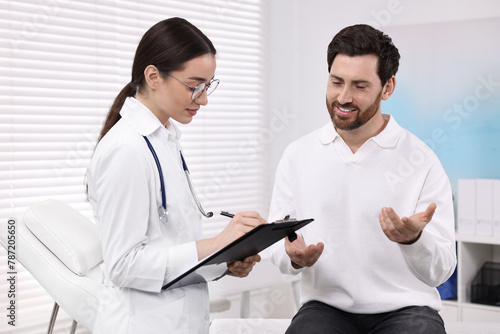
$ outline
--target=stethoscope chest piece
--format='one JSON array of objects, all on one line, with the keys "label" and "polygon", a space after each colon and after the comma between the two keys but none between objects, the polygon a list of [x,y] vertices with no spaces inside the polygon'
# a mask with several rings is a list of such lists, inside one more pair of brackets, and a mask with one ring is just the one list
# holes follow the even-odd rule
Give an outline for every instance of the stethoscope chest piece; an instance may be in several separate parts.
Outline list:
[{"label": "stethoscope chest piece", "polygon": [[160,222],[165,223],[169,222],[168,221],[168,212],[162,205],[159,209],[159,216]]}]

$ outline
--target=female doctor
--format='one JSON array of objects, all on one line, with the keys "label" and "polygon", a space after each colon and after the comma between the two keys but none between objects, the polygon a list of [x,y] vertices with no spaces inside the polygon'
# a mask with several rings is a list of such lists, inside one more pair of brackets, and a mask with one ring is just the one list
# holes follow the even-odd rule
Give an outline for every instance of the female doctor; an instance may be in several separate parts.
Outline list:
[{"label": "female doctor", "polygon": [[[207,104],[207,96],[217,87],[218,81],[214,79],[216,64],[214,45],[202,32],[184,19],[172,18],[157,23],[146,32],[137,47],[132,70],[132,79],[117,96],[107,116],[96,148],[87,172],[88,195],[99,230],[103,253],[103,273],[104,287],[94,326],[93,334],[160,333],[208,333],[209,305],[207,285],[202,283],[172,289],[162,290],[164,284],[215,251],[220,249],[258,225],[267,222],[256,212],[238,212],[224,230],[214,238],[202,239],[201,216],[189,187],[183,166],[183,159],[179,143],[180,131],[171,120],[185,124],[190,123],[202,106]],[[259,254],[228,265],[229,272],[234,276],[245,277],[260,259]]]}]

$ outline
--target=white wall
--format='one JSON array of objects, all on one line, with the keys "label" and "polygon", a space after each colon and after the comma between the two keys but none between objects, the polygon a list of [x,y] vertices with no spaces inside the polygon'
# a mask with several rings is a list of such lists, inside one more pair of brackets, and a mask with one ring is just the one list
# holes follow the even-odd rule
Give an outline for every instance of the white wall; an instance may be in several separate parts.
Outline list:
[{"label": "white wall", "polygon": [[382,30],[395,26],[423,24],[500,17],[500,0],[464,0],[460,1],[446,0],[368,0],[351,2],[324,0],[270,0],[269,31],[269,101],[270,113],[285,109],[289,114],[287,128],[276,132],[270,147],[271,157],[270,172],[273,176],[277,164],[286,145],[295,139],[327,122],[329,118],[325,106],[325,91],[327,75],[326,50],[331,39],[343,27],[358,23],[368,23]]}]

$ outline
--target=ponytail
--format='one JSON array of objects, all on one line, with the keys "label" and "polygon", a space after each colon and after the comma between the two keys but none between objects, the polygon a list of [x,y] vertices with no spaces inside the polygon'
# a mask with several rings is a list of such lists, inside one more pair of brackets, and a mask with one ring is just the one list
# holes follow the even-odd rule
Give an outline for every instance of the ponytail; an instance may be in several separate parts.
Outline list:
[{"label": "ponytail", "polygon": [[134,97],[136,94],[137,88],[134,83],[130,82],[122,89],[115,99],[108,113],[101,131],[98,138],[98,143],[105,135],[118,121],[121,117],[119,114],[124,104],[127,97]]}]

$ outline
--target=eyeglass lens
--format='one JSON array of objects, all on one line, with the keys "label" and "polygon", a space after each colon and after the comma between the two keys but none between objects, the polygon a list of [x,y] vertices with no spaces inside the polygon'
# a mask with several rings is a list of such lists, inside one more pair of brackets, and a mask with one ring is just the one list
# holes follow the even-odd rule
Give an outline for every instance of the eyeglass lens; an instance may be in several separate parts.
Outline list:
[{"label": "eyeglass lens", "polygon": [[208,86],[207,87],[206,83],[201,83],[197,85],[193,91],[192,95],[192,99],[194,100],[200,97],[204,90],[206,89],[207,91],[207,96],[211,94],[217,87],[219,83],[219,80],[215,79],[210,82]]}]

